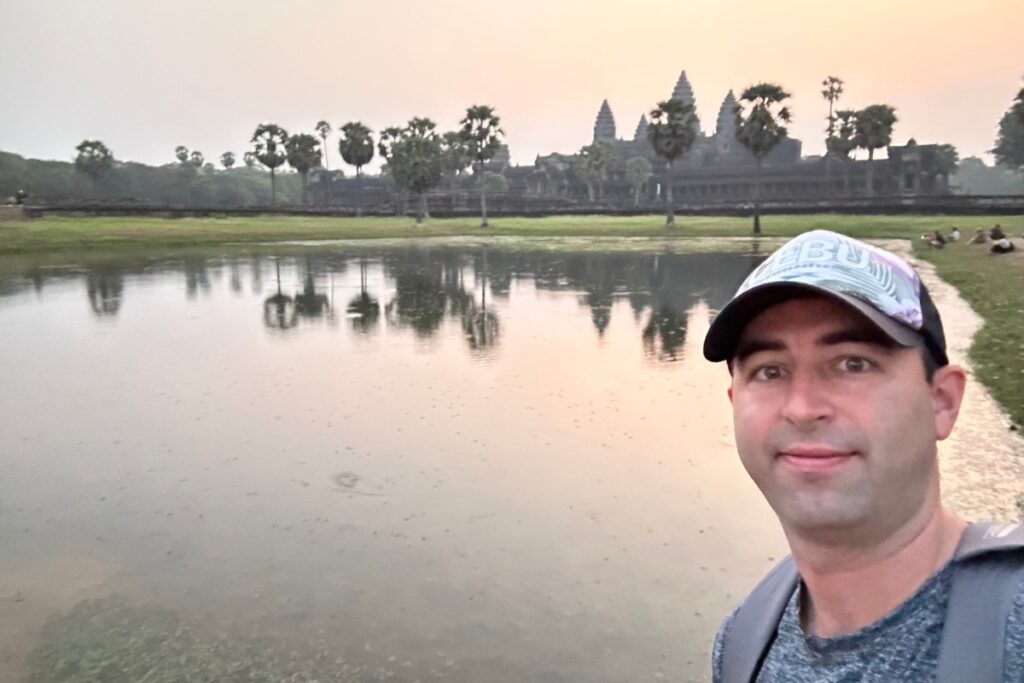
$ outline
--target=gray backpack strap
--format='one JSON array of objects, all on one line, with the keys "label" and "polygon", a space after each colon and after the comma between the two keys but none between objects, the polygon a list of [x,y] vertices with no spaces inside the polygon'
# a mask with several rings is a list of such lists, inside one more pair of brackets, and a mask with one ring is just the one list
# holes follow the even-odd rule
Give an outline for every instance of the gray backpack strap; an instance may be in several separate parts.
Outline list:
[{"label": "gray backpack strap", "polygon": [[775,639],[778,624],[783,612],[798,584],[799,576],[792,556],[787,556],[759,583],[739,608],[722,642],[722,683],[750,683],[755,680],[766,653]]},{"label": "gray backpack strap", "polygon": [[966,680],[975,683],[1000,683],[1004,679],[1005,629],[1013,600],[1024,579],[1024,525],[974,523],[967,528],[954,558],[955,563],[951,591],[942,637],[936,683],[959,683]]}]

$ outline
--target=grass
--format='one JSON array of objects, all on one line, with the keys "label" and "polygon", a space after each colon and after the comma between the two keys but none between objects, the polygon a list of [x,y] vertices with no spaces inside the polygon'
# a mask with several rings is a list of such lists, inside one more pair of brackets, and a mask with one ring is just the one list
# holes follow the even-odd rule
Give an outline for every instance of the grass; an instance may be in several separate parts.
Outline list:
[{"label": "grass", "polygon": [[[650,237],[685,240],[690,237],[750,237],[751,218],[677,216],[677,227],[666,232],[661,215],[639,216],[565,216],[541,218],[494,218],[489,229],[481,229],[477,218],[433,219],[420,228],[408,217],[343,218],[339,217],[150,218],[50,216],[27,222],[0,223],[0,255],[20,254],[25,257],[73,255],[80,260],[91,253],[127,252],[160,248],[200,247],[280,241],[461,236],[484,238],[491,236],[540,237]],[[967,239],[977,228],[1000,223],[1012,238],[1024,235],[1024,216],[914,216],[813,214],[766,216],[761,220],[765,237],[789,237],[814,228],[826,228],[861,238],[911,238],[917,255],[934,263],[940,276],[953,283],[985,321],[972,346],[971,357],[978,375],[1018,425],[1024,425],[1024,253],[994,258],[982,247],[970,248],[962,242],[939,252],[921,243],[918,236],[937,228],[947,231],[953,225],[959,226]],[[1018,247],[1024,249],[1024,240],[1018,239]]]},{"label": "grass", "polygon": [[[657,215],[639,216],[565,216],[541,218],[496,218],[489,229],[481,229],[477,218],[433,219],[420,228],[408,217],[336,218],[332,217],[154,218],[50,216],[32,221],[0,223],[0,254],[46,251],[77,251],[88,249],[174,247],[289,240],[360,239],[453,236],[638,236],[661,237],[717,236],[749,236],[751,222],[750,218],[677,216],[677,227],[665,232],[663,217]],[[814,214],[794,216],[765,216],[762,222],[765,236],[792,236],[816,227],[824,227],[860,237],[915,237],[934,228],[988,226],[997,221],[1015,233],[1024,229],[1024,216],[859,216]]]},{"label": "grass", "polygon": [[[939,275],[956,287],[964,298],[984,320],[984,325],[974,338],[970,351],[970,358],[976,374],[1008,413],[1017,428],[1024,426],[1024,254],[1019,251],[1008,255],[996,256],[989,253],[987,248],[972,247],[959,243],[938,251],[924,246],[917,248],[918,255],[934,263]],[[1016,240],[1018,249],[1024,248],[1024,241]],[[1019,235],[1019,230],[1013,230],[1012,235]]]}]

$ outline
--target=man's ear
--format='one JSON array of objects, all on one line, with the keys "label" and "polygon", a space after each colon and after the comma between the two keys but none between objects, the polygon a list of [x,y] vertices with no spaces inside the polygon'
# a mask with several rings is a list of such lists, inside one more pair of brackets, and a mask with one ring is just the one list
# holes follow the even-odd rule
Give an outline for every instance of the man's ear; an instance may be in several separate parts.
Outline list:
[{"label": "man's ear", "polygon": [[733,390],[731,384],[730,385],[727,390],[727,394],[731,404],[733,401]]},{"label": "man's ear", "polygon": [[965,390],[966,378],[965,371],[958,365],[948,365],[938,369],[934,374],[930,386],[930,390],[933,403],[936,436],[940,440],[946,439],[950,435],[957,419]]}]

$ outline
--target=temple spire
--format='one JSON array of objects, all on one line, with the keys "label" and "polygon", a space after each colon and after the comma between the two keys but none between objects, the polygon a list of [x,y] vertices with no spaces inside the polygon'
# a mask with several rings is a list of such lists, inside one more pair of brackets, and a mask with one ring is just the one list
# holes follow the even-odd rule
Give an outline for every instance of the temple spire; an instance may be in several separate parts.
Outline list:
[{"label": "temple spire", "polygon": [[737,101],[731,88],[722,102],[717,118],[715,136],[720,137],[727,136],[731,137],[735,135],[735,121]]},{"label": "temple spire", "polygon": [[613,114],[606,98],[602,103],[594,125],[594,141],[604,140],[613,141],[616,139],[616,128]]},{"label": "temple spire", "polygon": [[645,115],[641,115],[640,119],[635,130],[634,137],[634,141],[642,142],[646,141],[648,122]]},{"label": "temple spire", "polygon": [[671,95],[671,99],[678,99],[685,103],[691,104],[695,106],[695,100],[692,88],[687,78],[685,70],[682,70]]}]

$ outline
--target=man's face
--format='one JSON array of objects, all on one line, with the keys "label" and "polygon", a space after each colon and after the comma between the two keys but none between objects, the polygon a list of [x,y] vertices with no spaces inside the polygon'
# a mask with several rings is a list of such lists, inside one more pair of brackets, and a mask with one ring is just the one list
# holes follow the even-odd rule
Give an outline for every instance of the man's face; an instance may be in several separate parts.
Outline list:
[{"label": "man's face", "polygon": [[788,530],[827,538],[838,531],[843,537],[875,537],[899,527],[930,502],[938,504],[937,440],[949,435],[960,401],[956,395],[951,417],[947,399],[926,381],[919,349],[895,346],[855,310],[830,298],[798,298],[771,307],[748,324],[737,348],[730,391],[738,452],[745,467]]}]

